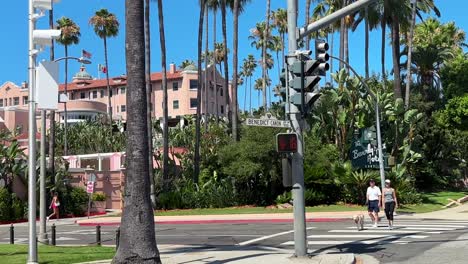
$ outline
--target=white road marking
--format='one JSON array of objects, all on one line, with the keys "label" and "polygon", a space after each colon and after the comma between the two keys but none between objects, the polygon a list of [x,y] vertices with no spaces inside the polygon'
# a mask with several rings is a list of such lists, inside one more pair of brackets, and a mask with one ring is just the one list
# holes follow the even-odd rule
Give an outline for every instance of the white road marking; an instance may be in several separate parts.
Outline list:
[{"label": "white road marking", "polygon": [[[290,231],[283,232],[266,236],[265,236],[250,240],[238,243],[237,246],[243,246],[247,245],[260,241],[284,235],[289,234],[294,232],[294,230],[290,230]],[[305,229],[308,230],[316,228],[317,227],[309,227]]]},{"label": "white road marking", "polygon": [[65,237],[59,237],[55,239],[57,240],[55,241],[71,241],[78,240],[80,239]]},{"label": "white road marking", "polygon": [[307,237],[312,239],[319,238],[382,238],[386,239],[391,238],[408,238],[421,239],[426,238],[429,236],[417,235],[400,235],[372,234],[355,234],[351,235],[346,234],[342,235],[312,235]]},{"label": "white road marking", "polygon": [[403,224],[401,225],[395,225],[394,227],[398,228],[401,227],[434,227],[451,228],[463,228],[467,226],[453,225],[441,225],[429,224],[431,225],[421,224],[416,225],[414,224]]},{"label": "white road marking", "polygon": [[[405,229],[424,230],[440,230],[447,231],[454,230],[457,228],[439,227],[435,227],[437,226],[431,227],[420,227],[415,225],[415,227],[401,226],[394,226],[398,229]],[[379,228],[374,228],[371,226],[367,226],[364,228],[377,230],[380,228],[386,228],[389,226],[379,226]],[[349,229],[356,229],[356,227],[346,227]]]},{"label": "white road marking", "polygon": [[327,232],[336,233],[363,233],[361,232],[368,233],[399,233],[403,234],[408,233],[422,233],[435,234],[439,234],[443,232],[421,232],[417,231],[401,230],[395,230],[373,229],[366,229],[364,230],[359,231],[357,230],[331,230]]},{"label": "white road marking", "polygon": [[[308,245],[331,245],[352,244],[363,244],[367,245],[372,244],[407,244],[411,241],[388,241],[382,240],[384,241],[377,240],[373,240],[353,241],[342,241],[328,240],[325,240],[321,241],[308,241]],[[294,245],[294,241],[289,241],[281,244],[282,245],[288,245],[286,246]]]}]

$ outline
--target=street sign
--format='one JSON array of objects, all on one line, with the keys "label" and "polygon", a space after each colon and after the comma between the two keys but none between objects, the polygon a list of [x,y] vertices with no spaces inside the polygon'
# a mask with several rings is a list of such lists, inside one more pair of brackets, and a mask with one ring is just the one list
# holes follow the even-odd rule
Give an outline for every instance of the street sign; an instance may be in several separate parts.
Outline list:
[{"label": "street sign", "polygon": [[271,119],[261,119],[247,118],[245,122],[247,126],[251,126],[268,127],[286,128],[290,128],[290,121]]},{"label": "street sign", "polygon": [[50,109],[54,110],[58,109],[58,92],[59,68],[57,62],[49,62],[45,61],[40,63],[36,70],[36,99],[38,109]]},{"label": "street sign", "polygon": [[94,182],[92,181],[88,181],[87,184],[87,193],[92,194],[94,191]]}]

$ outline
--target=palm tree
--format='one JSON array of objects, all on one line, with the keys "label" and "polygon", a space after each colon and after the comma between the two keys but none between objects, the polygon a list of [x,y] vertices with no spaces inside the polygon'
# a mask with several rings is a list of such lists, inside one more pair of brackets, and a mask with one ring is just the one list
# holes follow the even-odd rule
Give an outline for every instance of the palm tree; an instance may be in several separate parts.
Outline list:
[{"label": "palm tree", "polygon": [[95,34],[100,38],[103,39],[104,45],[105,62],[106,70],[107,91],[108,99],[108,114],[110,122],[112,123],[112,115],[111,94],[111,90],[109,80],[108,53],[107,55],[107,38],[117,36],[119,32],[119,23],[116,16],[112,13],[111,13],[106,9],[101,9],[94,13],[96,14],[90,19],[89,23],[94,27]]},{"label": "palm tree", "polygon": [[229,91],[229,81],[228,66],[227,39],[227,34],[226,21],[227,17],[226,10],[226,0],[221,0],[221,6],[222,24],[223,44],[225,48],[223,49],[224,53],[223,55],[224,59],[224,91],[225,99],[226,111],[226,115],[229,121],[231,114],[231,105]]},{"label": "palm tree", "polygon": [[[65,77],[64,94],[67,95],[68,71],[68,46],[74,44],[78,44],[80,36],[81,36],[80,31],[80,27],[73,21],[69,18],[63,17],[57,20],[58,27],[61,31],[61,36],[57,40],[57,42],[64,46],[65,52]],[[65,135],[64,140],[64,155],[68,155],[68,142],[67,138],[68,122],[67,105],[65,101],[64,106],[64,131]]]},{"label": "palm tree", "polygon": [[[257,67],[257,63],[256,60],[252,54],[249,54],[248,57],[243,60],[242,72],[244,77],[246,78],[246,84],[250,83],[249,88],[249,112],[251,112],[252,83],[252,79],[253,73],[256,67]],[[244,105],[244,109],[248,109],[245,106],[247,99],[247,86],[246,88],[245,98]]]},{"label": "palm tree", "polygon": [[196,121],[195,133],[196,135],[195,142],[194,165],[194,169],[193,182],[198,184],[198,180],[200,168],[200,140],[201,134],[200,128],[201,114],[201,98],[202,76],[202,51],[203,29],[203,24],[204,16],[206,5],[206,0],[200,0],[200,9],[198,29],[198,77],[197,98]]},{"label": "palm tree", "polygon": [[186,69],[184,68],[190,65],[194,65],[196,64],[193,60],[189,60],[187,59],[185,60],[178,66],[180,70]]},{"label": "palm tree", "polygon": [[[270,26],[270,0],[266,0],[266,25],[265,30],[263,33],[263,37],[264,39],[268,39],[271,34],[270,33],[269,24]],[[262,47],[262,78],[265,80],[267,77],[266,55],[267,51],[267,43],[268,42],[264,41]],[[267,109],[267,101],[266,103],[267,97],[267,90],[266,82],[263,82],[263,100],[264,98],[263,105],[266,111]]]},{"label": "palm tree", "polygon": [[380,21],[381,17],[379,13],[378,6],[374,4],[369,6],[360,12],[359,12],[357,17],[352,26],[353,33],[364,20],[365,24],[365,48],[364,46],[365,54],[365,58],[364,56],[365,64],[365,75],[366,79],[369,78],[369,37],[370,31],[376,29],[380,25]]},{"label": "palm tree", "polygon": [[238,75],[238,29],[239,7],[239,0],[233,0],[233,16],[234,18],[233,25],[233,79],[234,79],[232,87],[232,118],[231,116],[232,122],[232,137],[235,141],[239,141],[238,132],[238,110],[237,89],[239,76]]},{"label": "palm tree", "polygon": [[[310,12],[311,0],[306,0],[305,9],[306,9],[305,12],[305,26],[307,26],[310,22],[311,21],[310,16]],[[306,41],[305,48],[306,50],[310,50],[310,35],[307,35],[306,37]]]},{"label": "palm tree", "polygon": [[148,151],[147,117],[146,112],[145,63],[144,14],[144,0],[136,1],[126,1],[126,42],[127,80],[127,101],[128,111],[126,160],[127,166],[125,184],[124,207],[122,211],[120,243],[112,263],[161,263],[155,237],[154,214],[151,206],[149,181],[148,160],[147,155]]},{"label": "palm tree", "polygon": [[284,48],[282,40],[280,36],[273,36],[273,41],[272,52],[273,50],[276,54],[277,65],[278,71],[278,79],[280,78],[281,70],[281,68],[279,56],[279,52],[283,50]]},{"label": "palm tree", "polygon": [[[251,46],[255,47],[257,49],[262,49],[262,57],[260,61],[260,65],[262,65],[262,79],[264,79],[263,75],[267,75],[266,74],[267,69],[265,60],[266,56],[266,51],[264,55],[263,50],[263,46],[266,46],[270,50],[273,46],[273,39],[271,35],[272,34],[265,34],[266,30],[267,24],[266,22],[258,22],[257,24],[256,22],[256,27],[252,29],[250,29],[250,33],[249,40],[251,40]],[[263,105],[266,110],[267,99],[266,94],[266,88],[263,93]]]},{"label": "palm tree", "polygon": [[216,26],[217,10],[219,9],[220,5],[219,0],[209,0],[207,6],[207,7],[213,11],[213,83],[215,94],[215,108],[216,106],[215,114],[216,122],[220,121],[219,120],[219,116],[218,111],[219,111],[218,100],[218,88],[217,83],[216,62],[217,64],[215,57],[214,59],[214,55],[216,52],[216,35],[217,37]]},{"label": "palm tree", "polygon": [[146,72],[145,77],[146,86],[147,112],[147,122],[148,138],[151,140],[148,140],[148,147],[149,151],[148,154],[150,178],[150,195],[153,207],[154,209],[156,205],[155,185],[154,176],[153,158],[152,125],[152,113],[151,107],[152,103],[151,98],[152,98],[151,73],[151,48],[150,19],[150,0],[145,0],[144,21],[145,25],[145,68]]},{"label": "palm tree", "polygon": [[168,112],[168,93],[167,88],[166,53],[166,46],[164,24],[164,16],[163,11],[162,0],[158,0],[158,14],[159,26],[160,40],[161,58],[162,80],[161,84],[163,92],[163,178],[165,190],[166,190],[169,178],[169,171],[168,173],[169,165],[168,158],[169,153],[169,149],[168,145],[169,143]]},{"label": "palm tree", "polygon": [[[209,89],[208,80],[208,75],[209,55],[208,57],[209,51],[208,43],[209,41],[209,11],[207,6],[209,1],[205,1],[205,20],[206,18],[205,25],[205,52],[206,56],[205,57],[205,72],[203,76],[204,78],[204,86],[203,84],[204,89],[202,89],[204,92],[204,105],[205,119],[204,125],[206,131],[208,129],[209,117],[209,113],[208,109],[209,105],[209,98],[208,93]],[[200,106],[201,108],[201,103]]]},{"label": "palm tree", "polygon": [[416,19],[416,10],[417,0],[413,0],[415,1],[412,4],[412,10],[410,30],[409,34],[408,43],[407,64],[407,76],[405,94],[405,108],[407,111],[409,107],[410,91],[412,77],[411,79],[412,48],[412,45],[414,30]]},{"label": "palm tree", "polygon": [[[288,22],[287,19],[287,13],[285,9],[283,9],[279,8],[279,9],[273,12],[272,14],[274,27],[277,29],[281,37],[282,57],[281,61],[282,61],[281,67],[284,68],[285,60],[285,35],[287,31]],[[309,1],[311,0],[306,0]]]}]

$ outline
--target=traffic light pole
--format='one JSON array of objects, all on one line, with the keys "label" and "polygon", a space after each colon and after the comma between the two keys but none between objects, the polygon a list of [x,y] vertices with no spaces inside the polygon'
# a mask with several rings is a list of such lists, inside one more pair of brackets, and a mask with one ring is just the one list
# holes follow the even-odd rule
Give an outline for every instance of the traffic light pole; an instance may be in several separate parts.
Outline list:
[{"label": "traffic light pole", "polygon": [[[307,255],[307,239],[305,219],[304,181],[303,166],[303,146],[302,125],[301,127],[302,119],[301,114],[297,106],[289,102],[289,111],[286,113],[289,114],[292,128],[298,135],[298,141],[297,152],[292,154],[292,165],[293,185],[292,189],[294,220],[294,233],[295,255],[298,257],[303,257]],[[292,66],[296,59],[297,41],[296,31],[297,29],[297,0],[287,0],[288,37],[288,51],[287,64]],[[293,89],[288,88],[289,96],[293,95],[297,92]],[[293,76],[289,76],[288,81]]]},{"label": "traffic light pole", "polygon": [[380,115],[379,103],[378,100],[377,96],[373,93],[369,87],[366,82],[363,81],[361,77],[349,63],[337,57],[331,56],[329,57],[336,60],[337,60],[345,64],[354,74],[359,80],[374,100],[375,102],[376,127],[377,141],[379,157],[379,168],[380,174],[382,191],[385,185],[385,174],[383,156],[383,148],[381,136]]}]

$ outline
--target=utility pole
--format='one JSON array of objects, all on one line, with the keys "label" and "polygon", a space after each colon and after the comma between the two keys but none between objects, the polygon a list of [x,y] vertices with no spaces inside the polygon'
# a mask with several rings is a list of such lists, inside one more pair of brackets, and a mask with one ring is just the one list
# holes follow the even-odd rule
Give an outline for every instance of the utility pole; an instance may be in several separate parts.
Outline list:
[{"label": "utility pole", "polygon": [[[294,231],[295,253],[296,257],[303,257],[307,255],[307,238],[305,220],[304,179],[303,152],[304,140],[303,142],[302,129],[304,124],[303,113],[307,111],[304,107],[305,99],[309,100],[312,105],[317,96],[315,93],[308,93],[307,98],[304,98],[304,80],[301,80],[301,91],[299,92],[294,89],[286,88],[289,92],[289,112],[286,106],[286,114],[289,114],[293,132],[297,133],[297,152],[292,153],[292,179],[293,177],[292,195],[294,204]],[[294,66],[298,56],[302,56],[301,52],[297,52],[297,42],[311,33],[323,28],[327,27],[334,22],[346,16],[363,8],[378,0],[361,0],[349,5],[302,28],[297,28],[297,22],[298,0],[287,0],[288,39],[288,47],[287,66]],[[288,71],[289,76],[286,80],[293,80],[294,77],[292,73]],[[303,65],[301,65],[301,78],[305,78]],[[301,104],[295,104],[293,99],[299,97]],[[380,128],[379,126],[376,133],[380,134]],[[379,145],[381,145],[381,141],[378,136]],[[311,51],[304,51],[310,53]]]},{"label": "utility pole", "polygon": [[28,261],[27,259],[28,264],[33,264],[37,263],[37,251],[36,228],[36,121],[35,116],[36,112],[35,99],[35,77],[36,55],[35,46],[33,40],[33,35],[36,25],[36,19],[34,11],[33,0],[29,0],[29,115],[28,136],[29,140],[28,145],[28,222],[29,226]]},{"label": "utility pole", "polygon": [[48,238],[46,228],[46,186],[45,182],[46,180],[46,121],[46,111],[44,108],[41,112],[41,130],[40,135],[41,133],[40,150],[40,206],[40,215],[39,236],[38,240],[42,243],[48,244]]},{"label": "utility pole", "polygon": [[[304,181],[303,166],[303,142],[301,121],[301,114],[297,106],[289,102],[289,111],[285,114],[289,114],[293,131],[297,133],[297,152],[292,154],[292,168],[293,182],[292,191],[294,219],[294,229],[295,255],[298,257],[303,257],[307,255],[307,239],[305,219]],[[288,54],[287,65],[293,65],[296,60],[295,55],[297,48],[297,38],[296,34],[297,26],[297,0],[287,0],[288,39]],[[297,93],[294,89],[288,89],[290,97]],[[293,76],[289,76],[288,81]]]}]

